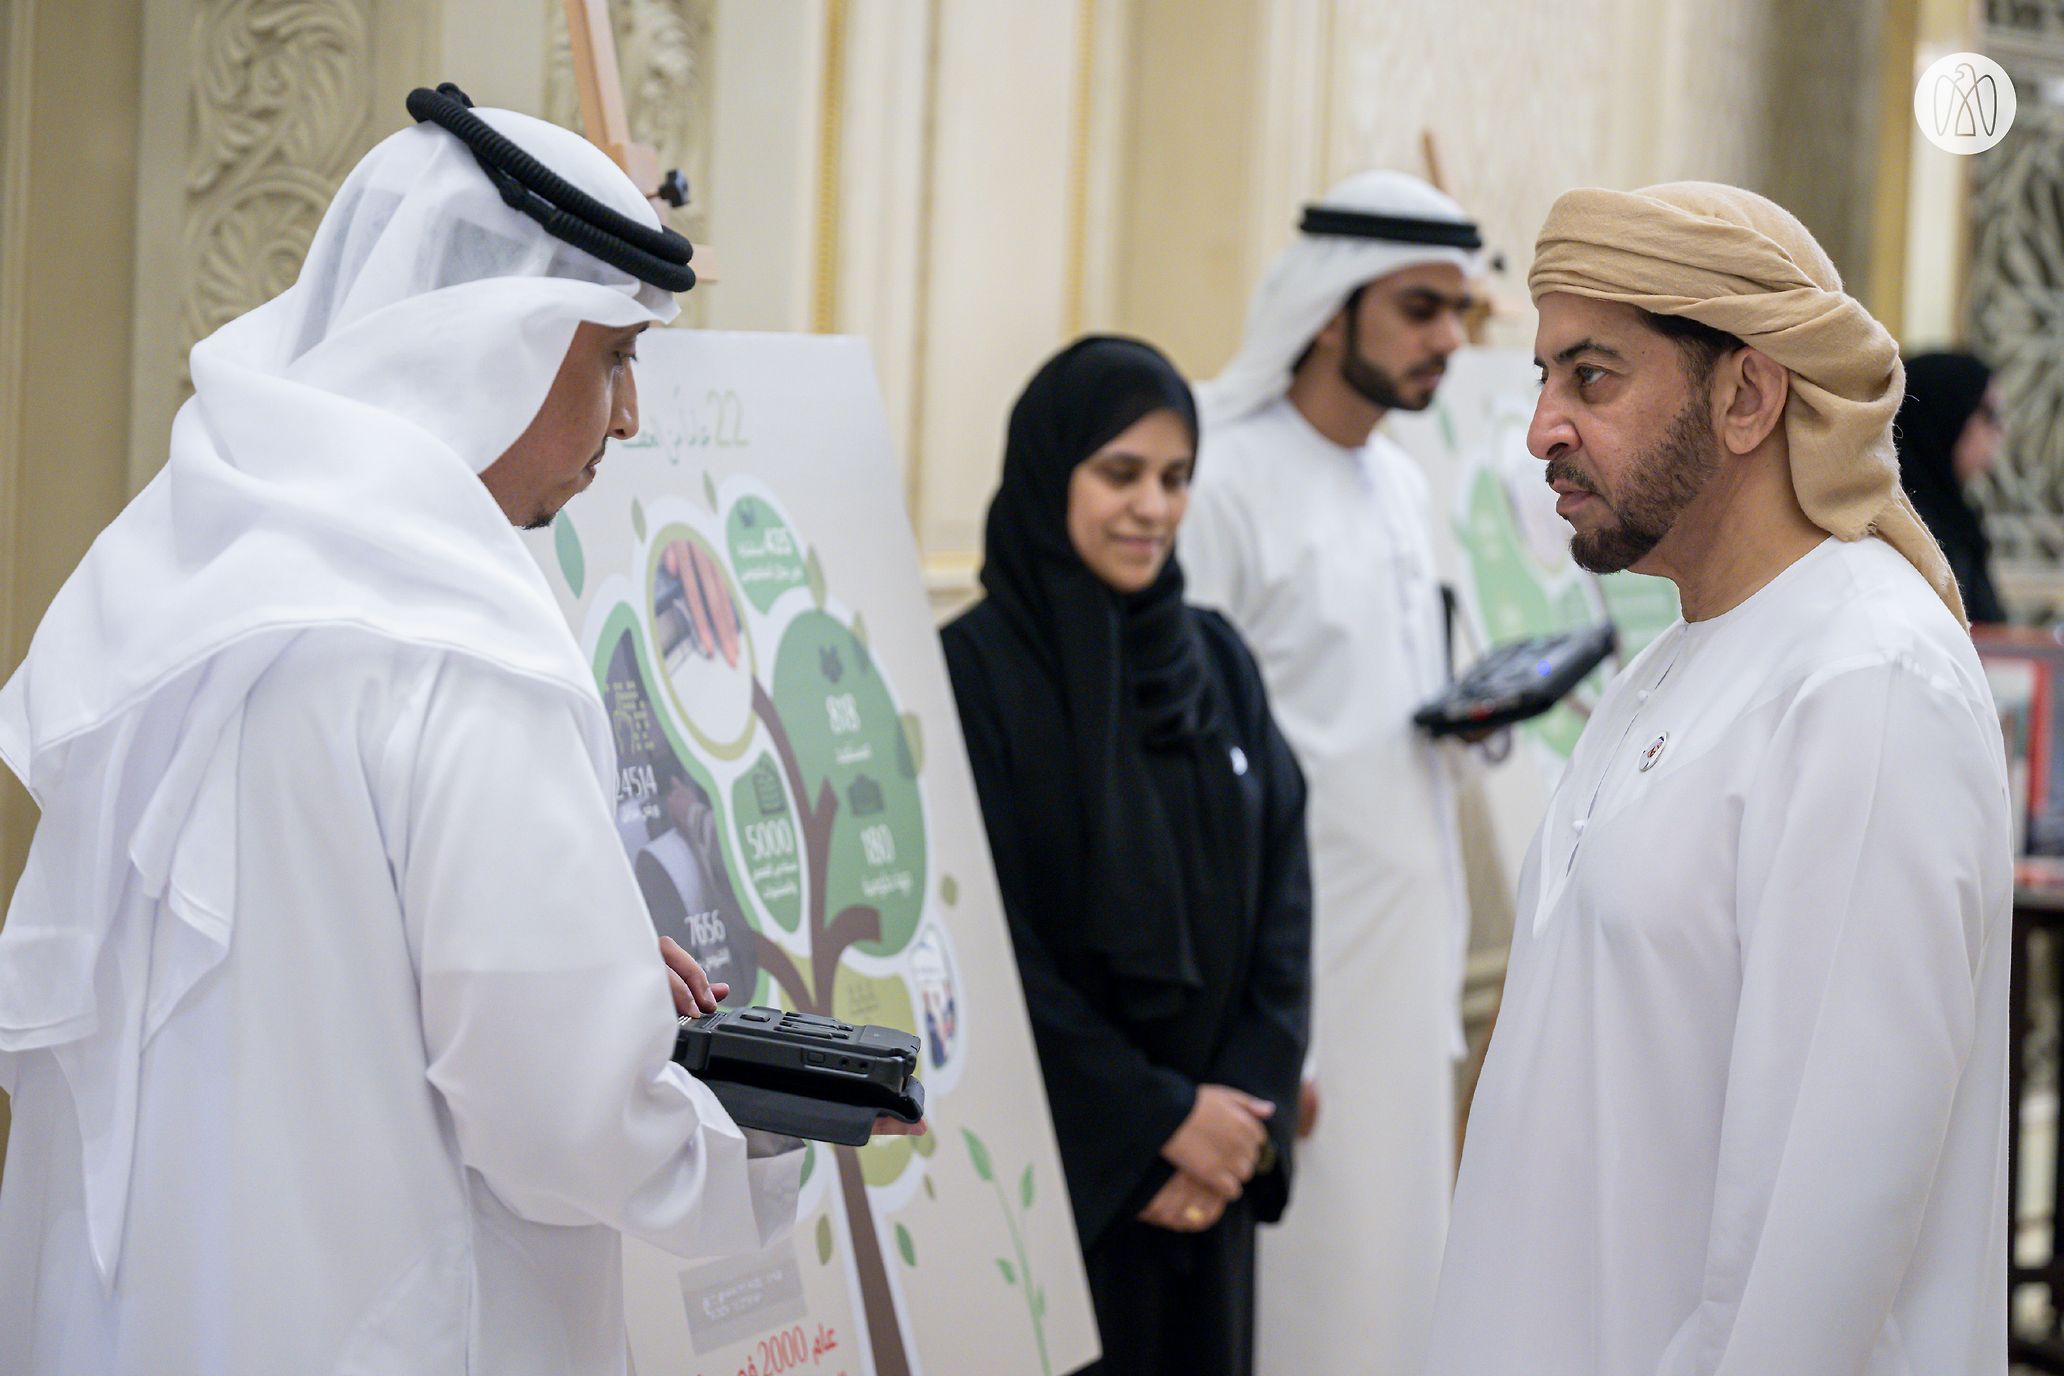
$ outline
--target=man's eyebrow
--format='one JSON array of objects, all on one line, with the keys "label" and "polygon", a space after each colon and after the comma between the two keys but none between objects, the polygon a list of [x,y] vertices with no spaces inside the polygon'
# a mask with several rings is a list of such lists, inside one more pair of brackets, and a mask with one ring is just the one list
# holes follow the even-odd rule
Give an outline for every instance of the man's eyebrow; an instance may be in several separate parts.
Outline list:
[{"label": "man's eyebrow", "polygon": [[[1553,360],[1557,365],[1567,364],[1579,356],[1588,353],[1594,354],[1622,363],[1626,361],[1624,355],[1612,348],[1587,337],[1557,352]],[[1535,367],[1545,371],[1546,367],[1537,356],[1533,361]]]},{"label": "man's eyebrow", "polygon": [[1466,312],[1476,305],[1476,298],[1468,292],[1450,296],[1430,287],[1415,285],[1401,289],[1399,296],[1414,303],[1446,307],[1461,312]]}]

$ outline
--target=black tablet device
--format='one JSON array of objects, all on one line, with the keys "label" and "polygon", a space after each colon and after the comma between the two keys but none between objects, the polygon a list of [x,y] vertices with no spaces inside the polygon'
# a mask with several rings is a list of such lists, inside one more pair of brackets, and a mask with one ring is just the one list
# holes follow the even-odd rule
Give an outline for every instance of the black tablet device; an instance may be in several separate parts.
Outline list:
[{"label": "black tablet device", "polygon": [[1493,648],[1442,694],[1420,708],[1413,721],[1436,736],[1491,729],[1529,719],[1549,711],[1613,652],[1618,641],[1612,624],[1602,623],[1583,630],[1507,643]]},{"label": "black tablet device", "polygon": [[680,1019],[674,1060],[709,1086],[740,1126],[855,1146],[868,1141],[876,1115],[888,1115],[913,1124],[924,1116],[924,1088],[915,1075],[920,1043],[915,1035],[885,1026],[848,1024],[828,1017],[753,1006]]}]

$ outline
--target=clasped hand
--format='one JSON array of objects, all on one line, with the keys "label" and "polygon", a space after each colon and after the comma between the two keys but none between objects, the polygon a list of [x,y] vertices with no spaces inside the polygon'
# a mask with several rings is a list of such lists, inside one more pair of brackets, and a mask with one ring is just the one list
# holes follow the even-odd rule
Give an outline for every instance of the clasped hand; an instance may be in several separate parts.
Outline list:
[{"label": "clasped hand", "polygon": [[1191,1112],[1160,1152],[1177,1171],[1138,1216],[1140,1221],[1176,1232],[1199,1232],[1215,1225],[1228,1205],[1238,1199],[1257,1170],[1268,1140],[1265,1124],[1277,1112],[1274,1104],[1228,1086],[1209,1084],[1200,1086]]}]

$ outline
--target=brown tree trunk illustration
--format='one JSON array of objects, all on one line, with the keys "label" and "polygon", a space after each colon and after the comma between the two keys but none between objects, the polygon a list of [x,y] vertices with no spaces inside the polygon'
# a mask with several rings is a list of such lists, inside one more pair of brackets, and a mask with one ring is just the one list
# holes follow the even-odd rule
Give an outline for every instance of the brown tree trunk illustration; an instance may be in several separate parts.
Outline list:
[{"label": "brown tree trunk illustration", "polygon": [[861,1294],[868,1321],[869,1335],[877,1376],[909,1376],[910,1367],[893,1297],[889,1288],[886,1263],[868,1196],[861,1163],[856,1148],[841,1146],[834,1149]]},{"label": "brown tree trunk illustration", "polygon": [[[858,905],[845,908],[828,924],[825,916],[829,855],[839,801],[827,778],[814,802],[809,799],[790,737],[763,685],[754,681],[753,710],[770,735],[799,812],[809,874],[804,915],[810,937],[810,973],[807,985],[793,960],[765,934],[756,932],[754,945],[762,967],[799,1010],[831,1017],[837,969],[845,951],[856,942],[880,939],[882,918],[876,908]],[[877,1376],[909,1376],[910,1364],[858,1152],[853,1147],[834,1148],[849,1236]]]}]

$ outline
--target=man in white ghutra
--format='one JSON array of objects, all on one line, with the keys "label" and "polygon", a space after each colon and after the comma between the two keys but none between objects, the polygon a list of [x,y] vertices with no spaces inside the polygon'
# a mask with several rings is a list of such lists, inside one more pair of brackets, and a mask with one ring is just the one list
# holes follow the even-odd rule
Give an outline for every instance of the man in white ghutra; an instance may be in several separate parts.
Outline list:
[{"label": "man in white ghutra", "polygon": [[0,1200],[0,1372],[10,1376],[265,1376],[319,1372],[420,1376],[621,1376],[626,1370],[622,1234],[689,1256],[753,1253],[793,1226],[802,1144],[739,1128],[710,1090],[671,1061],[678,1013],[712,1010],[723,993],[680,948],[659,945],[614,825],[611,731],[590,670],[513,526],[539,526],[591,482],[609,444],[637,433],[636,343],[694,280],[688,250],[602,152],[570,132],[442,90],[409,97],[420,123],[382,140],[338,190],[294,286],[198,343],[165,468],[99,538],[57,598],[0,698],[0,757],[33,791],[43,814],[0,941],[0,1080],[15,1109]]}]

